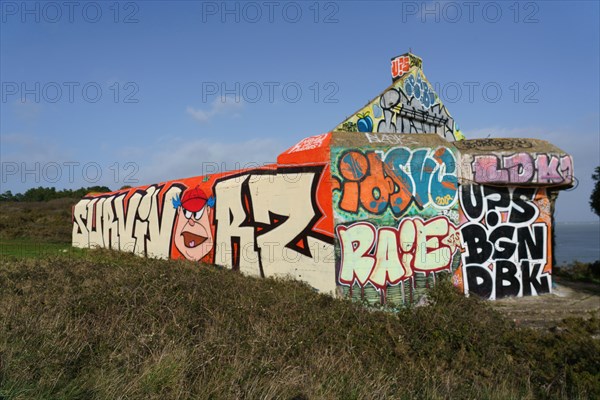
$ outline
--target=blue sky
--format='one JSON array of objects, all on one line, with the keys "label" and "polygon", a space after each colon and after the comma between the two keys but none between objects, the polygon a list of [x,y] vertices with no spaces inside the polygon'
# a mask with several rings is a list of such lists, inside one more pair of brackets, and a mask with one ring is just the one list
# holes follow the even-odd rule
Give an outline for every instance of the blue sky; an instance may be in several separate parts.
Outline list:
[{"label": "blue sky", "polygon": [[0,66],[2,89],[0,120],[2,175],[0,191],[20,192],[35,186],[77,187],[103,184],[115,189],[127,184],[140,185],[242,166],[274,161],[278,154],[304,137],[327,132],[391,84],[389,58],[409,50],[423,58],[423,70],[467,137],[533,137],[547,140],[573,155],[579,187],[559,195],[556,211],[557,221],[597,221],[588,204],[594,166],[600,165],[600,15],[598,2],[541,1],[537,2],[388,1],[160,2],[1,2]]}]

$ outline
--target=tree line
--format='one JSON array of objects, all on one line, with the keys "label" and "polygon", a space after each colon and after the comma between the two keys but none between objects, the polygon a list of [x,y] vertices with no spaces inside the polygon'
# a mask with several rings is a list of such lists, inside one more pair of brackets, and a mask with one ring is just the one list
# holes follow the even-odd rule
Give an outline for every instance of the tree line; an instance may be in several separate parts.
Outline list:
[{"label": "tree line", "polygon": [[10,190],[0,194],[0,202],[23,202],[46,201],[62,198],[80,198],[91,192],[98,192],[100,193],[111,192],[111,189],[106,186],[92,186],[86,188],[82,187],[79,189],[66,189],[58,190],[54,187],[41,187],[28,189],[25,193],[19,193],[13,194]]}]

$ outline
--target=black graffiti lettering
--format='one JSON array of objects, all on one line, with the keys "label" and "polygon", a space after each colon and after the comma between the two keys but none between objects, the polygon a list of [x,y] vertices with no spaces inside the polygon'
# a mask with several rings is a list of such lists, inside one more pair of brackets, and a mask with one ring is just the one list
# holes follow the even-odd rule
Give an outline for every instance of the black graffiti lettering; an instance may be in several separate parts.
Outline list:
[{"label": "black graffiti lettering", "polygon": [[518,228],[517,232],[518,250],[518,255],[519,259],[541,260],[544,258],[545,242],[546,237],[545,232],[545,226],[540,224],[532,225],[534,238],[533,240],[532,233],[529,227],[525,226],[525,227]]},{"label": "black graffiti lettering", "polygon": [[[546,265],[547,256],[548,226],[543,220],[537,221],[542,211],[536,199],[538,188],[512,187],[499,188],[490,186],[466,185],[460,188],[460,202],[464,216],[469,220],[460,229],[463,248],[462,258],[464,267],[463,272],[469,285],[467,289],[475,292],[488,290],[481,289],[489,275],[493,289],[491,298],[548,293],[551,278],[548,273],[542,271]],[[545,191],[541,191],[540,199],[544,199]],[[487,274],[489,268],[495,272]],[[486,272],[476,271],[477,267]]]},{"label": "black graffiti lettering", "polygon": [[[386,91],[379,99],[379,104],[383,112],[383,119],[377,124],[377,133],[391,133],[395,132],[408,133],[436,133],[450,141],[456,140],[454,133],[454,121],[445,107],[437,101],[437,97],[430,86],[419,78],[415,81],[411,75],[407,84],[412,87],[418,87],[417,91],[407,94],[400,85]],[[341,128],[351,121],[347,120],[347,122],[340,124]]]},{"label": "black graffiti lettering", "polygon": [[474,220],[478,220],[481,218],[484,207],[484,202],[480,185],[461,185],[460,190],[460,203],[464,211],[467,215],[469,219]]},{"label": "black graffiti lettering", "polygon": [[487,269],[478,265],[472,265],[466,267],[466,273],[469,292],[477,295],[483,298],[488,299],[491,297],[493,288],[493,281],[492,277],[490,273]]},{"label": "black graffiti lettering", "polygon": [[498,187],[484,186],[483,189],[488,211],[495,210],[496,208],[503,209],[508,209],[511,204],[511,197],[508,188],[501,187],[501,188]]},{"label": "black graffiti lettering", "polygon": [[509,296],[518,296],[520,289],[520,282],[517,276],[517,266],[513,263],[507,260],[498,260],[495,265],[496,273],[496,283],[495,281],[496,298],[501,298]]},{"label": "black graffiti lettering", "polygon": [[468,254],[465,260],[466,264],[481,264],[489,260],[492,254],[493,248],[492,244],[487,241],[487,236],[486,231],[482,226],[475,224],[467,224],[461,230],[462,234],[467,247]]},{"label": "black graffiti lettering", "polygon": [[534,197],[536,192],[536,188],[515,188],[512,195],[512,200],[513,204],[509,215],[508,222],[513,223],[521,223],[534,220],[537,215],[537,210],[531,201]]},{"label": "black graffiti lettering", "polygon": [[[502,225],[492,231],[489,236],[490,242],[495,243],[493,258],[496,259],[509,259],[515,252],[517,245],[513,240],[515,230],[514,226]],[[501,240],[506,239],[508,240]]]},{"label": "black graffiti lettering", "polygon": [[487,226],[491,228],[497,226],[501,219],[500,218],[500,214],[496,211],[491,211],[486,214],[486,220]]},{"label": "black graffiti lettering", "polygon": [[540,276],[541,263],[534,263],[530,264],[528,260],[523,260],[521,264],[523,287],[523,295],[525,296],[532,295],[531,287],[533,286],[537,294],[548,293],[550,292],[549,284],[549,280],[548,276],[542,275]]}]

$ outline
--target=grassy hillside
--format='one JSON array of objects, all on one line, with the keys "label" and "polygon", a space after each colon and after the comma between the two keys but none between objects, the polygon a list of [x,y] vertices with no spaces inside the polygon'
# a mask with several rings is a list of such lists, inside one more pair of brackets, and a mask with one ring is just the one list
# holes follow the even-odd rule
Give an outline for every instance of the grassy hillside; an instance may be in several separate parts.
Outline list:
[{"label": "grassy hillside", "polygon": [[49,257],[19,259],[5,256],[0,262],[0,399],[91,399],[250,398],[317,399],[420,398],[600,398],[600,364],[599,319],[566,321],[555,332],[518,329],[482,301],[461,296],[447,283],[432,291],[431,304],[395,314],[369,310],[354,303],[316,294],[308,287],[296,282],[249,278],[226,270],[185,262],[151,260],[105,251],[88,251],[73,257],[70,253]]},{"label": "grassy hillside", "polygon": [[6,242],[21,239],[25,239],[38,242],[61,243],[70,243],[72,230],[71,209],[79,199],[63,198],[49,201],[29,202],[0,202],[0,241]]},{"label": "grassy hillside", "polygon": [[183,262],[151,260],[105,251],[83,251],[70,248],[72,199],[58,199],[47,202],[25,203],[0,202],[0,399],[100,399],[243,398],[322,399],[415,398],[600,398],[600,321],[596,318],[566,320],[551,331],[519,328],[491,308],[492,303],[461,296],[447,282],[431,291],[431,304],[395,314],[369,310],[357,304],[314,293],[310,288],[297,282],[253,279],[218,268]]}]

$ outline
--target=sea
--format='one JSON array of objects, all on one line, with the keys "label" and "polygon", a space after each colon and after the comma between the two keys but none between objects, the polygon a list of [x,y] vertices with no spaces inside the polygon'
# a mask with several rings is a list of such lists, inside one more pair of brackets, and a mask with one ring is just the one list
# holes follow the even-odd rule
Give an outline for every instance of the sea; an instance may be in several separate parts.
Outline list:
[{"label": "sea", "polygon": [[600,221],[592,222],[576,222],[571,223],[565,222],[559,222],[555,224],[555,265],[562,265],[572,263],[573,261],[588,262],[592,262],[600,260]]}]

